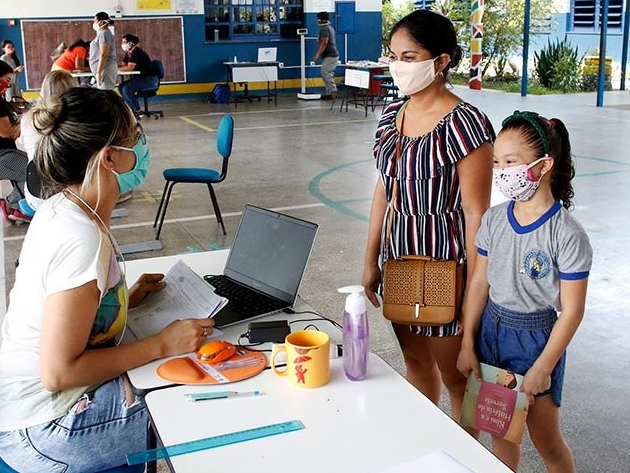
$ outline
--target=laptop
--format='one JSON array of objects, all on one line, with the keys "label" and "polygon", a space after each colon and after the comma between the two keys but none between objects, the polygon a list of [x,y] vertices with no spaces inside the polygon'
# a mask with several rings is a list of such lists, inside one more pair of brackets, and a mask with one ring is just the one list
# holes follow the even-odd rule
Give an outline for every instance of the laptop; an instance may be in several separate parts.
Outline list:
[{"label": "laptop", "polygon": [[203,278],[214,287],[216,293],[228,299],[229,303],[214,316],[216,328],[241,322],[245,320],[277,312],[292,307],[297,298],[299,289],[312,249],[318,229],[317,224],[249,204],[245,207],[222,275],[207,275]]},{"label": "laptop", "polygon": [[277,58],[277,47],[269,47],[267,48],[258,48],[258,57],[257,62],[275,62]]}]

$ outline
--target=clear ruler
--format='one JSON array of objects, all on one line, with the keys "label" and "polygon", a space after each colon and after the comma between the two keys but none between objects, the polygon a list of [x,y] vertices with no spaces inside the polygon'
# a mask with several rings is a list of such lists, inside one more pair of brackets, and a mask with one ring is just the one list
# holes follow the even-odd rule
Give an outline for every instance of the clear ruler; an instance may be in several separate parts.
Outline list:
[{"label": "clear ruler", "polygon": [[155,449],[129,454],[127,456],[127,463],[130,465],[135,465],[184,454],[228,445],[304,429],[304,424],[298,420],[288,421],[225,434],[196,440]]}]

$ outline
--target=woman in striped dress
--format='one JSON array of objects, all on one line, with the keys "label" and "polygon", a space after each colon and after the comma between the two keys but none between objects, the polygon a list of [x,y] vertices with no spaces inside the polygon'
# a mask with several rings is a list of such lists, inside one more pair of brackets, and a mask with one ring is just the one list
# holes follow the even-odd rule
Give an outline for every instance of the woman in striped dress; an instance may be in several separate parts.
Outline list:
[{"label": "woman in striped dress", "polygon": [[[380,306],[376,296],[381,280],[381,268],[385,257],[394,258],[407,254],[425,255],[440,259],[456,260],[467,263],[467,274],[471,275],[475,264],[474,238],[483,213],[489,206],[491,189],[493,128],[487,116],[452,93],[447,86],[446,76],[450,68],[456,66],[462,56],[453,26],[447,18],[428,10],[417,10],[398,22],[392,30],[390,37],[390,70],[395,83],[407,99],[391,104],[381,118],[375,136],[374,154],[379,177],[373,197],[363,279],[366,295],[375,307]],[[452,417],[459,418],[466,380],[455,368],[461,342],[459,318],[448,325],[427,327],[393,325],[404,356],[409,381],[437,405],[443,382],[450,395]],[[385,249],[387,220],[395,179],[399,189],[393,201],[394,212],[389,246]],[[395,150],[400,140],[400,156]]]}]

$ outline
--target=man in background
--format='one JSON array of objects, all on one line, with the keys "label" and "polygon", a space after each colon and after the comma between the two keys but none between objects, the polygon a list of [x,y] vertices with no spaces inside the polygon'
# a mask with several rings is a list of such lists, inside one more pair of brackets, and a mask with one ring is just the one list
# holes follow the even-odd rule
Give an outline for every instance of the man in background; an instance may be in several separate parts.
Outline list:
[{"label": "man in background", "polygon": [[328,12],[324,11],[317,14],[317,22],[319,26],[318,43],[318,48],[311,62],[315,63],[320,56],[322,59],[321,72],[321,76],[323,80],[326,91],[320,98],[324,100],[330,100],[335,98],[337,93],[337,88],[334,79],[334,72],[339,60],[339,53],[336,46],[335,31],[329,21],[329,17]]}]

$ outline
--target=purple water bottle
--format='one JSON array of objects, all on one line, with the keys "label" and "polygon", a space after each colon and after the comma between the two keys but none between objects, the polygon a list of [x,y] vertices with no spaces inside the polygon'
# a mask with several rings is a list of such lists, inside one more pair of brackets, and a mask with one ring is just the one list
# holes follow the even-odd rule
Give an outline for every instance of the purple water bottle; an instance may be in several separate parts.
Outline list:
[{"label": "purple water bottle", "polygon": [[349,294],[346,299],[343,317],[343,365],[345,374],[348,379],[354,381],[359,381],[366,378],[368,357],[369,353],[369,335],[368,322],[365,299],[362,295],[364,288],[358,284],[354,286],[349,286],[338,289],[338,292]]}]

